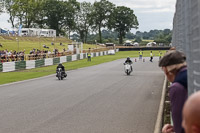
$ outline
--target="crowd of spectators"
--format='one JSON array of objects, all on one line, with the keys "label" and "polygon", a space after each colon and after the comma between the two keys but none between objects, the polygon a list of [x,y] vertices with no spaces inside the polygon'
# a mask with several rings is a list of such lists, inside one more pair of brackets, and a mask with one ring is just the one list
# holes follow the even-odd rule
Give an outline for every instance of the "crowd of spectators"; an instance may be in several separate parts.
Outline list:
[{"label": "crowd of spectators", "polygon": [[67,52],[70,52],[64,48],[60,53],[58,49],[54,49],[53,51],[49,50],[41,50],[33,48],[28,54],[25,54],[25,50],[17,52],[18,51],[12,50],[14,51],[10,50],[10,51],[6,49],[7,50],[0,50],[0,62],[4,62],[17,61],[22,61],[26,59],[29,60],[36,60],[40,59],[49,58],[65,55],[66,55]]},{"label": "crowd of spectators", "polygon": [[25,51],[26,50],[17,52],[14,50],[15,51],[10,50],[9,52],[6,48],[6,50],[1,50],[0,53],[0,61],[3,62],[15,61],[24,60]]}]

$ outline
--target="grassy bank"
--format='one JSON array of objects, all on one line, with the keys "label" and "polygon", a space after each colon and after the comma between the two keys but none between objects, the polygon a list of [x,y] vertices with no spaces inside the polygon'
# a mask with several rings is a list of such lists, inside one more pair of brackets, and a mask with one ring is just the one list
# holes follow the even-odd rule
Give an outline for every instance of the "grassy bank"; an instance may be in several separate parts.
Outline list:
[{"label": "grassy bank", "polygon": [[[13,82],[25,80],[29,79],[36,78],[52,74],[55,74],[56,69],[56,65],[54,65],[52,66],[44,67],[27,70],[11,72],[3,73],[2,71],[0,74],[0,84],[4,84]],[[92,58],[92,62],[87,62],[87,59],[80,60],[72,62],[63,63],[67,71],[90,66],[97,65],[103,63],[112,61],[123,58],[130,57],[138,57],[138,51],[128,51],[124,52],[119,52],[114,55],[101,56]],[[144,51],[144,57],[149,57],[149,55],[150,51]],[[158,51],[153,51],[154,56],[158,56]],[[165,53],[165,51],[162,52]]]},{"label": "grassy bank", "polygon": [[[18,51],[18,45],[19,44],[19,52],[20,51],[25,51],[26,54],[29,54],[30,50],[34,49],[33,48],[41,50],[50,50],[52,52],[54,48],[58,49],[59,51],[63,51],[64,47],[67,51],[68,45],[68,44],[72,44],[72,40],[70,40],[66,38],[62,37],[52,38],[40,37],[42,38],[34,37],[18,37],[0,36],[0,42],[3,46],[4,47],[0,47],[0,50],[4,50],[7,49],[9,51]],[[83,44],[83,49],[88,49],[89,47],[92,48],[96,48],[96,45]],[[45,45],[50,48],[49,49],[45,48],[43,48],[43,45]],[[52,41],[54,44],[55,45],[51,45]],[[60,45],[61,42],[64,45]],[[17,41],[18,39],[19,41],[19,43]]]}]

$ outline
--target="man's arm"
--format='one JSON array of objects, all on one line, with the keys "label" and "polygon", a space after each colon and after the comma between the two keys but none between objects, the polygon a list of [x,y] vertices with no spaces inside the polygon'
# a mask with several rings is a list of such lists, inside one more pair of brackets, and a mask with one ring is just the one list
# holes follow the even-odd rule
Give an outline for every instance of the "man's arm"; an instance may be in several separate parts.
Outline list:
[{"label": "man's arm", "polygon": [[186,88],[185,88],[179,83],[173,83],[171,87],[170,88],[170,95],[171,107],[172,117],[174,125],[174,131],[178,133],[182,133],[181,132],[183,128],[182,127],[182,112],[184,104],[187,98],[187,92]]}]

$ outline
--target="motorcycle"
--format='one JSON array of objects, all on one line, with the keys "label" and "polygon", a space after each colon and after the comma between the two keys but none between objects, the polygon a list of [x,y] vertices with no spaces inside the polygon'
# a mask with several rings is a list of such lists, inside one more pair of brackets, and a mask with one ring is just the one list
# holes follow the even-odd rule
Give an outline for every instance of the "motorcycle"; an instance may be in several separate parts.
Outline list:
[{"label": "motorcycle", "polygon": [[124,69],[126,74],[129,75],[130,75],[131,71],[132,72],[131,68],[131,64],[127,63],[124,63]]},{"label": "motorcycle", "polygon": [[63,74],[62,69],[63,68],[58,68],[57,72],[57,76],[59,80],[63,80],[64,77],[67,77]]}]

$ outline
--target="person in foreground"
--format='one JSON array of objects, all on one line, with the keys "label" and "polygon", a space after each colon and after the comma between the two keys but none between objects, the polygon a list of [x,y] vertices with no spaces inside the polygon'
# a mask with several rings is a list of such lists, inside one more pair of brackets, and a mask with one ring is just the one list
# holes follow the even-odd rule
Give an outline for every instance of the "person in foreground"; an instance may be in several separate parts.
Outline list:
[{"label": "person in foreground", "polygon": [[183,119],[182,126],[184,127],[185,131],[185,133],[200,133],[200,91],[199,91],[195,93],[189,97],[184,106],[183,111]]},{"label": "person in foreground", "polygon": [[188,95],[187,85],[187,72],[186,59],[185,55],[181,52],[180,51],[172,50],[165,54],[161,60],[160,59],[159,66],[163,68],[162,69],[167,77],[168,80],[172,83],[169,89],[169,94],[171,105],[172,118],[173,122],[174,125],[167,124],[163,127],[162,132],[163,133],[173,133],[171,132],[180,133],[184,133],[184,130],[181,124],[182,124],[182,113],[183,107]]}]

